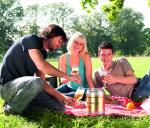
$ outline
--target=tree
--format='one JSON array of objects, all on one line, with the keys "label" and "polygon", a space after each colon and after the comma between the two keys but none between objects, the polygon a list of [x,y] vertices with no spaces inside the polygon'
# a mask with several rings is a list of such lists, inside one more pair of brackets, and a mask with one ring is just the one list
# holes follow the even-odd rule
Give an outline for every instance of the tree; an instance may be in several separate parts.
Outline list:
[{"label": "tree", "polygon": [[[119,13],[123,6],[124,0],[109,0],[109,3],[104,5],[103,4],[102,10],[106,13],[109,20],[114,21],[117,17]],[[95,9],[98,4],[99,4],[100,0],[81,0],[81,4],[82,8],[88,12],[91,12],[91,10]]]},{"label": "tree", "polygon": [[18,26],[17,22],[21,21],[21,20],[23,16],[23,9],[21,5],[20,5],[18,1],[14,0],[0,0],[0,29],[0,53],[2,57],[3,55],[3,54],[8,48],[11,44],[13,39],[17,37],[21,33],[18,30],[19,26]]},{"label": "tree", "polygon": [[74,16],[74,12],[73,8],[72,8],[66,3],[61,2],[59,3],[53,3],[46,6],[43,6],[41,9],[41,13],[42,17],[44,17],[45,24],[49,24],[51,22],[58,24],[64,28],[66,30],[68,30],[70,28],[72,21],[72,20]]},{"label": "tree", "polygon": [[[69,7],[67,3],[62,3],[62,2],[60,3],[53,3],[48,5],[41,8],[42,9],[41,13],[42,17],[44,17],[45,24],[51,23],[55,23],[60,25],[62,28],[63,26],[63,28],[67,34],[67,35],[71,35],[70,34],[72,30],[71,29],[73,22],[76,17],[74,14],[74,11],[72,7],[71,9],[70,5]],[[60,50],[60,52],[63,51],[61,52],[66,52],[66,45],[63,45]]]},{"label": "tree", "polygon": [[101,42],[106,40],[109,41],[111,40],[111,38],[110,34],[107,29],[107,24],[105,16],[103,14],[96,12],[95,12],[91,14],[86,14],[82,15],[77,19],[75,20],[73,24],[75,25],[73,27],[74,31],[79,31],[83,33],[86,37],[87,38],[87,42],[88,50],[91,56],[97,56],[98,50],[98,46],[100,42],[101,44]]},{"label": "tree", "polygon": [[148,4],[150,7],[150,0],[148,0]]},{"label": "tree", "polygon": [[144,36],[143,43],[145,45],[145,49],[143,55],[148,56],[150,56],[150,28],[145,28],[143,32],[144,32]]},{"label": "tree", "polygon": [[123,9],[122,10],[119,14],[118,17],[115,22],[111,22],[112,26],[111,25],[112,30],[111,30],[113,34],[113,39],[116,43],[117,47],[121,52],[124,55],[135,55],[142,54],[144,49],[143,40],[143,35],[144,37],[143,30],[144,26],[143,19],[143,15],[141,13],[135,12],[131,9],[127,8]]},{"label": "tree", "polygon": [[35,4],[33,5],[28,6],[25,10],[25,14],[22,23],[21,21],[21,26],[20,31],[22,31],[22,35],[28,34],[32,34],[30,33],[38,35],[39,34],[39,30],[40,26],[38,23],[38,22],[42,22],[38,20],[41,19],[39,15],[40,11],[40,6],[37,4]]},{"label": "tree", "polygon": [[[110,20],[114,21],[123,7],[124,1],[126,0],[109,0],[109,3],[103,6],[103,10],[107,15],[109,20]],[[87,10],[87,12],[91,12],[91,10],[96,8],[96,7],[99,3],[101,0],[81,0],[81,5],[83,9]],[[150,6],[150,0],[148,0],[148,6]]]}]

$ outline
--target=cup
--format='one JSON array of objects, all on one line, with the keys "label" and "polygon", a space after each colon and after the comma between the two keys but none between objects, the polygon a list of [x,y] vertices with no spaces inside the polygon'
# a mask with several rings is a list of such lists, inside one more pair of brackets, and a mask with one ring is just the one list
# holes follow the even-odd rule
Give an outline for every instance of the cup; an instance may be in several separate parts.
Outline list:
[{"label": "cup", "polygon": [[79,74],[79,67],[77,66],[73,66],[72,69],[72,73],[75,74]]},{"label": "cup", "polygon": [[82,98],[84,94],[85,89],[83,87],[79,87],[76,91],[74,97],[77,101],[80,101]]},{"label": "cup", "polygon": [[[105,76],[108,75],[107,71],[102,71],[100,75],[102,80],[104,80]],[[105,89],[106,87],[106,81],[104,81],[103,86]]]}]

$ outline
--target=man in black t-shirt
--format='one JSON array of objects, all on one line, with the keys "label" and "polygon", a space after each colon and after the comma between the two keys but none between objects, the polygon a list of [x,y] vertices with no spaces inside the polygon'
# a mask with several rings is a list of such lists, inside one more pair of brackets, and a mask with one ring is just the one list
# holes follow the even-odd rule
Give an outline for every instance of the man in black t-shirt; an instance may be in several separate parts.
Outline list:
[{"label": "man in black t-shirt", "polygon": [[62,44],[66,41],[66,35],[62,28],[55,24],[51,24],[44,28],[43,31],[38,36],[31,34],[32,35],[27,35],[19,39],[9,48],[4,57],[2,62],[2,66],[0,74],[1,97],[5,102],[4,108],[5,112],[10,112],[21,114],[30,109],[31,110],[35,106],[54,109],[57,110],[64,110],[64,103],[69,105],[73,105],[74,99],[70,97],[67,97],[57,91],[46,82],[45,77],[45,73],[52,76],[63,77],[71,81],[76,81],[74,82],[80,83],[80,78],[77,76],[70,76],[60,71],[44,60],[48,57],[46,51],[50,50],[51,51],[55,50],[60,48]]}]

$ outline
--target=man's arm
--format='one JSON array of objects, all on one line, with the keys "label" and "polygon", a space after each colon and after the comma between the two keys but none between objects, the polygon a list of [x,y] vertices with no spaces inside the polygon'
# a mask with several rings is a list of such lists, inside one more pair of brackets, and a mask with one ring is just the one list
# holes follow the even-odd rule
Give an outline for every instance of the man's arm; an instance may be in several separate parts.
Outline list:
[{"label": "man's arm", "polygon": [[132,85],[136,83],[137,83],[137,77],[136,79],[134,72],[132,70],[128,70],[130,71],[127,71],[125,76],[115,76],[109,75],[105,76],[103,82],[106,82],[108,84],[113,84],[120,83],[128,85]]},{"label": "man's arm", "polygon": [[98,88],[103,86],[103,84],[101,80],[101,77],[100,77],[98,72],[96,70],[94,73],[94,83],[97,88],[98,86]]},{"label": "man's arm", "polygon": [[50,86],[45,79],[45,74],[43,72],[39,71],[37,73],[36,71],[36,76],[40,77],[43,81],[45,81],[44,91],[49,94],[57,98],[58,100],[63,101],[64,100],[64,96],[58,92],[56,92],[56,91],[52,86],[51,88],[51,84]]},{"label": "man's arm", "polygon": [[119,76],[108,75],[105,77],[104,78],[104,82],[106,82],[108,84],[114,84],[119,83],[127,85],[132,85],[136,83],[137,83],[137,79],[131,66],[127,59],[123,57],[123,58],[118,59],[118,63],[120,64],[120,69],[121,67],[120,71],[121,69],[124,73],[124,76],[121,76],[117,75]]},{"label": "man's arm", "polygon": [[45,74],[43,72],[39,71],[38,70],[35,74],[35,76],[37,76],[41,78],[42,80],[46,81],[45,76]]},{"label": "man's arm", "polygon": [[61,93],[57,91],[50,85],[49,85],[45,79],[45,74],[43,72],[39,71],[37,71],[35,75],[39,77],[41,77],[42,80],[45,81],[44,86],[44,91],[50,95],[54,96],[56,98],[61,102],[63,102],[68,105],[72,105],[71,106],[74,104],[74,100],[72,98],[65,96]]},{"label": "man's arm", "polygon": [[76,81],[74,82],[80,83],[80,80],[78,76],[70,76],[60,71],[56,68],[44,60],[42,55],[40,51],[37,49],[29,49],[28,51],[31,58],[34,63],[38,69],[40,71],[46,74],[53,76],[62,77],[67,79],[71,81]]}]

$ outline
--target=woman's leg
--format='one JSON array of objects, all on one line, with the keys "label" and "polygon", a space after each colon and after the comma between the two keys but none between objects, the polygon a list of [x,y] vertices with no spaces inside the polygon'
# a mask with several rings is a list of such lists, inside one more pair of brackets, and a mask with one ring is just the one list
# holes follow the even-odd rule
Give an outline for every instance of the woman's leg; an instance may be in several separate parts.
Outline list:
[{"label": "woman's leg", "polygon": [[56,88],[56,90],[66,95],[67,96],[74,97],[75,91],[76,90],[74,90],[66,85],[67,84],[64,84]]}]

